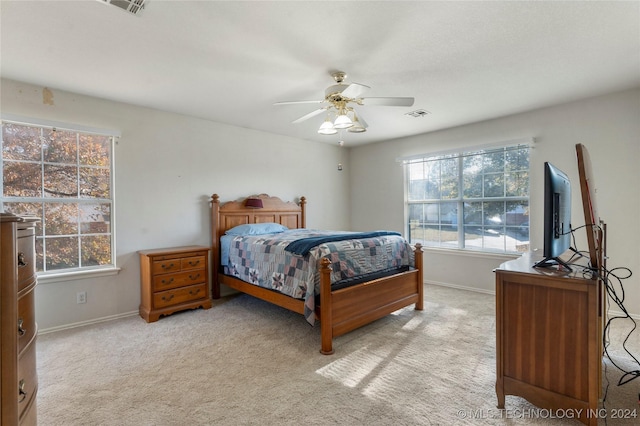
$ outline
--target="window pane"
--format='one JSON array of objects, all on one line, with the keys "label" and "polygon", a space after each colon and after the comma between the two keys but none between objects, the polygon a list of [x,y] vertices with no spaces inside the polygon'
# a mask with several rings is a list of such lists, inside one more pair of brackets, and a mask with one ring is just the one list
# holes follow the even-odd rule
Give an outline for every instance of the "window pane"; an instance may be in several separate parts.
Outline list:
[{"label": "window pane", "polygon": [[491,152],[483,154],[483,169],[484,173],[498,172],[503,173],[505,165],[504,162],[504,154],[503,150],[498,152]]},{"label": "window pane", "polygon": [[529,175],[528,171],[524,171],[520,172],[509,173],[505,174],[505,184],[506,196],[515,196],[520,197],[527,196],[529,189]]},{"label": "window pane", "polygon": [[502,174],[493,173],[484,175],[483,181],[484,187],[484,197],[504,197],[504,175]]},{"label": "window pane", "polygon": [[105,250],[105,247],[110,247],[110,237],[105,235],[102,236],[99,235],[95,236],[85,236],[81,237],[82,263],[82,267],[104,265],[108,265],[112,263],[111,261],[110,250]]},{"label": "window pane", "polygon": [[46,249],[45,253],[46,263],[46,271],[74,268],[79,267],[78,239],[79,237],[74,237],[45,238]]},{"label": "window pane", "polygon": [[502,226],[504,222],[505,212],[505,203],[501,201],[497,202],[487,202],[483,203],[483,224],[491,226]]},{"label": "window pane", "polygon": [[2,125],[2,158],[8,160],[22,160],[41,161],[41,129],[37,127],[25,126],[9,123]]},{"label": "window pane", "polygon": [[409,201],[421,201],[425,199],[426,189],[426,180],[421,179],[419,180],[415,180],[410,182],[409,187]]},{"label": "window pane", "polygon": [[88,165],[105,167],[109,167],[111,163],[111,137],[107,136],[91,134],[80,134],[79,139],[79,163],[82,165]]},{"label": "window pane", "polygon": [[482,155],[474,155],[472,156],[463,157],[463,175],[464,197],[469,198],[482,198]]},{"label": "window pane", "polygon": [[45,235],[61,235],[78,234],[78,207],[77,203],[45,203]]},{"label": "window pane", "polygon": [[[105,203],[103,204],[80,204],[80,216],[81,234],[102,234],[110,232],[110,205]],[[108,245],[102,249],[110,248]]]},{"label": "window pane", "polygon": [[482,249],[483,245],[482,236],[482,226],[470,226],[464,225],[464,239],[465,237],[464,246],[465,248],[474,249]]},{"label": "window pane", "polygon": [[527,171],[528,173],[529,167],[529,149],[525,147],[525,148],[507,150],[505,154],[505,172]]},{"label": "window pane", "polygon": [[468,202],[464,204],[464,225],[482,225],[482,202]]},{"label": "window pane", "polygon": [[3,161],[3,195],[6,197],[38,197],[42,195],[40,190],[42,179],[40,163],[30,163],[7,161]]},{"label": "window pane", "polygon": [[483,242],[483,248],[490,251],[505,251],[505,240],[502,227],[487,227],[484,229]]},{"label": "window pane", "polygon": [[427,178],[426,187],[426,191],[425,199],[440,199],[440,163],[431,161],[431,162],[425,163],[425,171]]},{"label": "window pane", "polygon": [[457,199],[459,195],[459,188],[458,159],[444,159],[441,164],[441,199]]},{"label": "window pane", "polygon": [[80,167],[79,171],[80,173],[80,196],[83,198],[110,198],[110,176],[109,169],[97,168]]},{"label": "window pane", "polygon": [[457,212],[457,208],[458,202],[444,202],[440,204],[440,211],[439,220],[441,224],[446,225],[451,225],[456,226],[458,222]]},{"label": "window pane", "polygon": [[44,132],[45,143],[43,145],[43,157],[45,162],[72,164],[77,164],[77,133],[73,132],[49,129],[45,129]]},{"label": "window pane", "polygon": [[424,227],[424,245],[438,246],[440,242],[440,232],[439,225],[428,225]]},{"label": "window pane", "polygon": [[76,198],[78,195],[78,185],[77,181],[78,175],[78,169],[74,166],[64,166],[45,164],[44,167],[44,179],[45,189],[44,187],[45,196],[50,197],[71,197]]}]

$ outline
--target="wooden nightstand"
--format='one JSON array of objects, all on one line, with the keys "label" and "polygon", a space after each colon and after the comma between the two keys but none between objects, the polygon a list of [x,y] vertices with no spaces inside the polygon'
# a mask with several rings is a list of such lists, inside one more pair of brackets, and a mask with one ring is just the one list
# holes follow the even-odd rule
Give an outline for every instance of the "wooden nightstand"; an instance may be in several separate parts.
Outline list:
[{"label": "wooden nightstand", "polygon": [[140,316],[148,322],[156,322],[160,316],[169,315],[175,312],[188,309],[193,309],[201,307],[205,309],[211,308],[212,304],[210,297],[209,282],[209,248],[202,246],[187,246],[170,248],[139,251],[140,259],[141,283],[141,303],[139,309]]}]

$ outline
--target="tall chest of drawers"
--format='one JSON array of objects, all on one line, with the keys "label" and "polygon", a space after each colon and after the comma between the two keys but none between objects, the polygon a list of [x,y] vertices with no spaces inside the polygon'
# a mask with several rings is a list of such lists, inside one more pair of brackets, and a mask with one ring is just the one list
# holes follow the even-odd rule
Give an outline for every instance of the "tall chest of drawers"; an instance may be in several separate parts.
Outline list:
[{"label": "tall chest of drawers", "polygon": [[35,263],[35,224],[38,218],[21,217],[6,213],[0,213],[0,350],[1,385],[0,424],[5,425],[35,425],[37,421],[36,398],[38,386],[36,366],[36,341],[37,329],[35,318],[34,290],[37,282]]},{"label": "tall chest of drawers", "polygon": [[175,312],[187,309],[202,308],[207,309],[212,306],[209,287],[209,248],[202,246],[186,246],[170,248],[140,251],[141,289],[141,302],[139,310],[140,316],[148,322],[156,322],[160,316],[169,315]]}]

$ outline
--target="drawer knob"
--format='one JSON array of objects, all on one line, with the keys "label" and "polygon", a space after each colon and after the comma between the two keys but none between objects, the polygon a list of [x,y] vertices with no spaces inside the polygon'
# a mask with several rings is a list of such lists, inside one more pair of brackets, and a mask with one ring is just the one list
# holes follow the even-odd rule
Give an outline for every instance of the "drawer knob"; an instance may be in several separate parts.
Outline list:
[{"label": "drawer knob", "polygon": [[200,273],[198,273],[194,276],[190,274],[189,277],[191,280],[195,280],[199,278],[200,277]]},{"label": "drawer knob", "polygon": [[191,266],[195,266],[199,264],[200,262],[200,260],[196,260],[198,261],[189,261],[189,265]]},{"label": "drawer knob", "polygon": [[23,322],[24,324],[23,318],[18,318],[18,335],[21,336],[25,335],[26,331],[23,327]]},{"label": "drawer knob", "polygon": [[160,266],[164,269],[172,269],[174,267],[174,263],[172,263],[167,265],[163,264]]},{"label": "drawer knob", "polygon": [[19,403],[23,402],[26,398],[27,396],[27,392],[24,390],[25,384],[24,378],[19,381],[19,397],[18,401]]},{"label": "drawer knob", "polygon": [[23,252],[19,252],[18,255],[18,267],[23,267],[27,266],[27,262],[25,262],[25,255]]},{"label": "drawer knob", "polygon": [[174,280],[174,278],[172,278],[168,280],[162,279],[162,284],[171,284]]},{"label": "drawer knob", "polygon": [[168,296],[164,295],[162,296],[162,300],[165,301],[170,301],[172,298],[173,300],[174,294],[172,294]]},{"label": "drawer knob", "polygon": [[200,291],[200,289],[195,289],[197,290],[190,290],[189,293],[191,295],[197,295]]}]

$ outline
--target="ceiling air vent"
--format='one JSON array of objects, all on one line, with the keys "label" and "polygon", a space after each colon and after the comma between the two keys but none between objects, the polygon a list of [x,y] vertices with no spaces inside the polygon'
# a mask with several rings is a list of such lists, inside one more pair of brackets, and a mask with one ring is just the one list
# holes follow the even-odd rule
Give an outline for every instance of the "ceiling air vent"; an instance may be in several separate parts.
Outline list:
[{"label": "ceiling air vent", "polygon": [[423,117],[429,114],[430,114],[430,112],[422,109],[418,109],[418,110],[411,111],[404,114],[413,117]]},{"label": "ceiling air vent", "polygon": [[113,5],[130,13],[136,15],[140,14],[144,8],[148,0],[98,0],[105,3]]}]

